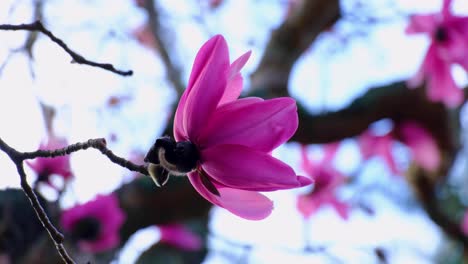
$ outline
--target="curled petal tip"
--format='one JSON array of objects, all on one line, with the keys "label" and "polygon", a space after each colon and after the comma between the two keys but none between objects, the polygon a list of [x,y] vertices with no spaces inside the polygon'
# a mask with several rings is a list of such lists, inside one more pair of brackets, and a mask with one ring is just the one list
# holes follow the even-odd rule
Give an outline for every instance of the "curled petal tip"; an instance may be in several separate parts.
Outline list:
[{"label": "curled petal tip", "polygon": [[314,181],[314,180],[310,178],[302,176],[297,176],[297,179],[299,183],[299,186],[302,187],[309,185],[315,182]]}]

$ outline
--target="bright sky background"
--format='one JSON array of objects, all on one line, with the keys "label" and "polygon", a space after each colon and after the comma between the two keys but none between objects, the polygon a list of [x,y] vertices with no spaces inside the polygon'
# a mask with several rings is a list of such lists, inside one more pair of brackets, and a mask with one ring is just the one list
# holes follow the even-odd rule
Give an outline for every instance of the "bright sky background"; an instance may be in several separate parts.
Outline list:
[{"label": "bright sky background", "polygon": [[[142,47],[131,38],[130,32],[145,21],[144,13],[136,8],[130,0],[85,1],[75,0],[62,1],[50,0],[46,6],[46,26],[65,41],[71,48],[92,60],[113,63],[117,68],[131,69],[136,73],[133,77],[125,78],[99,69],[81,65],[70,64],[70,57],[45,37],[41,37],[34,48],[35,61],[31,63],[36,79],[31,78],[28,59],[21,53],[14,53],[0,77],[0,87],[4,90],[0,99],[1,137],[10,145],[20,150],[35,150],[45,133],[37,98],[57,108],[56,131],[73,143],[91,138],[117,136],[117,142],[110,142],[109,147],[121,156],[129,156],[135,149],[145,151],[161,132],[175,94],[168,88],[163,67],[154,52]],[[403,31],[407,21],[403,17],[372,27],[366,36],[351,38],[349,43],[341,44],[339,52],[330,53],[329,48],[340,44],[336,36],[325,33],[295,66],[290,85],[292,94],[312,111],[333,110],[344,106],[356,96],[372,86],[405,79],[413,74],[419,66],[428,43],[425,37],[406,37]],[[391,263],[429,263],[441,240],[439,230],[415,207],[403,211],[396,201],[372,189],[363,191],[366,195],[366,201],[378,209],[372,218],[358,209],[354,210],[348,223],[341,221],[332,210],[325,209],[310,220],[309,227],[310,238],[314,245],[330,247],[328,252],[347,263],[374,263],[373,246],[381,246],[388,250]],[[163,15],[168,28],[175,32],[173,46],[177,52],[176,59],[184,65],[186,80],[197,50],[212,34],[222,33],[228,41],[232,60],[251,48],[253,55],[242,72],[246,77],[255,69],[270,30],[280,23],[284,15],[284,1],[228,1],[213,13],[202,8],[196,0],[163,0],[160,5],[167,8]],[[255,250],[249,256],[249,263],[329,263],[330,258],[323,254],[304,255],[300,251],[303,246],[303,220],[294,207],[296,194],[307,190],[277,191],[268,194],[275,202],[275,210],[269,219],[258,222],[244,221],[219,208],[212,211],[212,232],[226,239],[256,245]],[[96,151],[90,150],[72,155],[72,164],[76,177],[63,200],[64,207],[91,199],[98,193],[109,193],[131,177],[129,173],[108,161]],[[362,171],[361,184],[372,182],[379,186],[385,186],[393,196],[408,188],[402,180],[390,176],[379,161],[372,161]],[[22,23],[31,21],[30,1],[1,0],[0,5],[0,23]],[[386,9],[382,3],[393,2],[405,13],[438,11],[441,1],[431,0],[416,0],[382,1],[376,0],[367,2],[378,9],[377,15],[384,15]],[[133,239],[121,256],[121,263],[131,263],[143,249],[158,239],[157,228],[150,228]],[[356,172],[360,163],[359,154],[353,140],[347,140],[340,150],[337,166],[346,173]],[[0,32],[0,61],[4,60],[10,50],[19,46],[25,39],[25,33]],[[19,178],[12,164],[4,154],[0,154],[0,167],[2,171],[0,187],[19,186]],[[278,149],[275,155],[298,169],[298,144],[289,144]],[[129,96],[133,98],[119,108],[110,109],[105,106],[110,95]],[[221,254],[212,253],[205,263],[231,263]],[[456,13],[468,14],[468,4],[462,0],[454,2]],[[340,22],[335,27],[341,32],[352,29],[349,22]],[[213,245],[219,249],[234,251],[213,237]],[[342,194],[343,199],[350,199],[356,191],[348,187]],[[191,18],[204,14],[202,27]],[[457,71],[457,80],[461,83],[466,82],[466,76]],[[403,147],[401,163],[406,164],[408,155]],[[312,147],[311,152],[321,155],[317,147]],[[353,1],[343,1],[344,10]],[[412,197],[399,198],[410,202]],[[382,122],[379,127],[385,129],[386,123]],[[11,7],[16,1],[15,8],[9,13]]]}]

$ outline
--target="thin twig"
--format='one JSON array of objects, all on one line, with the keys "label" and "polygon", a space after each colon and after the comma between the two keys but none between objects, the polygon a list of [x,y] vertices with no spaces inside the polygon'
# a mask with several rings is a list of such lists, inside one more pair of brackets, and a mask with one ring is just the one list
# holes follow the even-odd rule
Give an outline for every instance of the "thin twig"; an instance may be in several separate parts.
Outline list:
[{"label": "thin twig", "polygon": [[72,58],[74,63],[83,64],[104,69],[115,73],[124,76],[130,76],[133,74],[133,70],[124,71],[116,69],[112,64],[108,63],[98,63],[87,59],[70,49],[66,43],[59,38],[55,36],[52,32],[45,28],[39,19],[38,21],[28,24],[20,24],[16,25],[8,24],[0,24],[0,30],[12,30],[17,31],[15,30],[37,31],[41,32],[50,38],[54,42],[67,52]]},{"label": "thin twig", "polygon": [[44,209],[39,202],[36,195],[28,183],[26,179],[26,175],[24,171],[23,164],[22,162],[18,163],[15,160],[15,165],[20,176],[21,186],[23,190],[28,198],[40,221],[48,232],[54,243],[60,256],[61,256],[65,263],[69,264],[73,264],[75,263],[71,257],[68,254],[63,244],[64,236],[56,228],[51,222],[46,213]]},{"label": "thin twig", "polygon": [[23,160],[29,159],[33,159],[39,157],[50,158],[67,155],[81,150],[85,150],[89,148],[93,148],[98,150],[107,157],[113,162],[132,171],[138,172],[142,174],[147,175],[148,174],[146,166],[142,165],[137,165],[127,160],[116,155],[110,150],[106,146],[106,140],[103,138],[99,138],[95,139],[89,139],[88,141],[76,143],[63,148],[52,150],[39,150],[32,152],[25,152],[20,154]]}]

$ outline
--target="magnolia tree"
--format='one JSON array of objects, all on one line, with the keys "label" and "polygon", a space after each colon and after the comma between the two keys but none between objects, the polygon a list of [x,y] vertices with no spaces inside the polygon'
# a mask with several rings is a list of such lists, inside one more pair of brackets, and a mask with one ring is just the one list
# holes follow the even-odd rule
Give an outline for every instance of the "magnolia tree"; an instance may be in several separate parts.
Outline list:
[{"label": "magnolia tree", "polygon": [[[4,181],[0,196],[0,263],[225,263],[267,263],[290,261],[297,263],[402,263],[467,262],[468,232],[466,158],[462,107],[467,97],[462,82],[468,67],[468,17],[459,12],[463,1],[435,1],[432,11],[419,11],[406,3],[325,0],[265,1],[116,1],[115,6],[88,1],[80,3],[37,0],[2,4],[0,32],[2,39],[3,121],[0,145]],[[374,77],[348,55],[348,69],[334,72],[328,64],[357,41],[369,44],[371,33],[385,35],[396,27],[400,38],[380,37],[380,41],[399,47],[401,39],[426,38],[423,45],[401,46],[397,69],[411,62],[410,53],[424,55],[414,62],[420,66],[399,77],[388,74],[386,82],[367,81],[362,91],[342,100],[340,106],[327,105],[327,97],[337,98],[346,93],[333,90],[332,81],[322,84],[308,82],[309,70],[329,67],[310,78],[317,79],[327,75],[338,81],[351,74],[366,80]],[[149,243],[135,238],[143,230],[160,234]],[[342,91],[353,89],[350,81],[338,82]],[[308,99],[308,92],[322,95],[322,100]],[[379,60],[388,52],[382,43]],[[146,244],[137,251],[130,246]],[[319,52],[327,61],[316,59]]]}]

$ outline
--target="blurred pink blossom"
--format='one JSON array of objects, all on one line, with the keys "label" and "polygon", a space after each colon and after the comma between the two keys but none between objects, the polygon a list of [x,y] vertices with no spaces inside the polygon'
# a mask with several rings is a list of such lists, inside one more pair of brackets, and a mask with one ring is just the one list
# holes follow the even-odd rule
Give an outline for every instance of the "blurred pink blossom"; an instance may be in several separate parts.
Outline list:
[{"label": "blurred pink blossom", "polygon": [[324,150],[324,155],[322,159],[318,161],[313,161],[307,156],[306,146],[302,146],[301,155],[302,153],[302,168],[314,179],[315,183],[312,192],[298,196],[297,207],[300,213],[306,218],[308,218],[315,213],[322,207],[327,205],[332,206],[339,215],[344,219],[348,219],[349,213],[349,205],[339,200],[336,196],[336,191],[346,180],[344,175],[335,168],[332,162],[339,146],[338,142],[324,146],[323,152]]},{"label": "blurred pink blossom", "polygon": [[137,41],[139,43],[143,46],[151,50],[156,51],[160,48],[159,47],[156,39],[151,30],[150,26],[146,23],[142,25],[141,25],[133,30],[131,34]]},{"label": "blurred pink blossom", "polygon": [[407,121],[402,123],[398,126],[402,140],[411,150],[413,160],[420,166],[425,169],[429,171],[433,171],[437,169],[440,165],[441,161],[440,152],[436,142],[429,132],[417,123],[411,121]]},{"label": "blurred pink blossom", "polygon": [[224,1],[222,0],[206,0],[206,2],[208,2],[209,7],[212,9],[218,8]]},{"label": "blurred pink blossom", "polygon": [[451,68],[452,64],[458,64],[468,71],[468,16],[463,17],[457,16],[450,13],[451,0],[444,0],[441,13],[416,15],[411,16],[409,24],[406,29],[406,33],[411,34],[428,34],[431,39],[431,43],[421,66],[416,75],[407,82],[410,87],[416,87],[422,84],[425,79],[427,82],[428,96],[430,100],[437,102],[441,102],[450,107],[454,107],[460,105],[464,99],[462,90],[456,85],[451,72]]},{"label": "blurred pink blossom", "polygon": [[[63,178],[65,181],[70,179],[73,175],[71,171],[70,162],[70,155],[60,156],[53,158],[37,158],[30,162],[28,161],[26,162],[38,176],[37,181],[40,182],[44,182],[49,185],[55,189],[58,189],[58,187],[53,185],[50,180],[50,175],[57,175]],[[68,144],[64,138],[60,138],[51,136],[44,142],[40,144],[39,149],[44,150],[50,150],[62,148],[66,147]]]},{"label": "blurred pink blossom", "polygon": [[81,251],[94,253],[109,250],[118,246],[120,241],[119,234],[119,229],[124,222],[126,217],[124,212],[119,206],[118,198],[111,193],[110,195],[99,195],[93,200],[83,204],[75,206],[63,211],[60,219],[63,229],[70,234],[72,238],[77,240]]},{"label": "blurred pink blossom", "polygon": [[392,149],[394,142],[394,138],[391,132],[381,135],[376,135],[373,131],[369,129],[362,133],[358,138],[358,144],[364,161],[368,160],[374,157],[378,157],[382,159],[392,174],[393,175],[400,175],[401,173],[397,166],[392,153]]},{"label": "blurred pink blossom", "polygon": [[180,224],[168,224],[166,225],[162,225],[158,226],[160,230],[161,234],[161,238],[160,242],[184,250],[191,251],[195,251],[201,249],[203,243],[200,237],[184,226]]},{"label": "blurred pink blossom", "polygon": [[239,72],[250,56],[249,51],[230,64],[227,43],[221,35],[217,35],[205,43],[196,56],[187,88],[180,100],[174,120],[174,133],[177,143],[186,142],[195,146],[200,156],[195,169],[188,173],[189,180],[197,191],[207,200],[243,218],[254,220],[262,219],[268,216],[274,207],[272,201],[259,192],[295,188],[310,184],[311,180],[305,177],[297,176],[290,166],[271,156],[272,150],[288,140],[297,129],[298,119],[296,103],[292,98],[278,98],[267,100],[253,97],[238,99],[242,90],[243,80]]},{"label": "blurred pink blossom", "polygon": [[415,121],[404,121],[397,124],[393,130],[383,135],[377,135],[370,129],[367,130],[358,137],[358,144],[364,160],[367,160],[373,157],[380,157],[388,167],[392,174],[393,175],[401,175],[402,173],[401,169],[396,164],[392,149],[396,141],[398,140],[408,147],[411,153],[413,161],[423,168],[429,171],[435,171],[440,165],[441,159],[439,149],[435,140],[427,130]]}]

